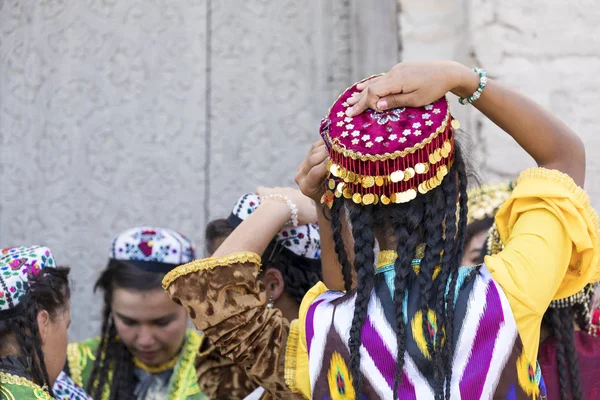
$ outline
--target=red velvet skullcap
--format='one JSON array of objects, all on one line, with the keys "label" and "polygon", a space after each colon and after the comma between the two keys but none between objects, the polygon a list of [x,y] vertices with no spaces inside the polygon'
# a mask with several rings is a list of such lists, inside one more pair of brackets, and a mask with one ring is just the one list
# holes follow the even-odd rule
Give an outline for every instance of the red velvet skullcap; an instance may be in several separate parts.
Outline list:
[{"label": "red velvet skullcap", "polygon": [[459,128],[459,122],[453,119],[450,113],[448,101],[445,97],[423,107],[414,108],[404,107],[379,112],[369,109],[357,116],[349,117],[345,113],[349,107],[347,100],[357,91],[356,84],[344,92],[331,107],[328,114],[321,122],[320,133],[330,153],[328,188],[321,201],[330,207],[335,198],[344,197],[362,205],[404,203],[414,200],[418,194],[424,194],[440,185],[452,165],[454,158],[454,130]]}]

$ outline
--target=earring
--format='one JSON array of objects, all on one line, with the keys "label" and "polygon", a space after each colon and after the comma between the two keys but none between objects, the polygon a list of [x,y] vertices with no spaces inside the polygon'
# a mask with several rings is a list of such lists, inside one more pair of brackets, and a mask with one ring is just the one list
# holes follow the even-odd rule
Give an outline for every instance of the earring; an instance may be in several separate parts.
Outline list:
[{"label": "earring", "polygon": [[272,309],[274,305],[273,300],[271,296],[269,296],[268,302],[266,306],[268,309]]}]

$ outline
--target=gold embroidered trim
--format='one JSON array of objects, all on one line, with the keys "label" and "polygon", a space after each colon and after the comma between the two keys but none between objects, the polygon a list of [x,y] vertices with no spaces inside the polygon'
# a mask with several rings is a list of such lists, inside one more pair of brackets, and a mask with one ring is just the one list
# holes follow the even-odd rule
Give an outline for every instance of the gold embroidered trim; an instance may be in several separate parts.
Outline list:
[{"label": "gold embroidered trim", "polygon": [[133,358],[133,362],[135,366],[151,374],[158,374],[171,369],[175,366],[179,358],[179,354],[176,354],[172,359],[167,361],[164,363],[157,366],[150,366],[146,364],[142,361],[135,357]]},{"label": "gold embroidered trim", "polygon": [[398,257],[397,252],[392,250],[384,250],[379,252],[378,259],[377,268],[380,268],[391,264],[395,262],[395,261]]},{"label": "gold embroidered trim", "polygon": [[[353,160],[370,161],[381,161],[392,160],[412,154],[423,148],[436,138],[441,133],[445,131],[450,117],[450,110],[448,105],[446,117],[438,129],[430,136],[414,146],[401,151],[397,151],[393,153],[375,154],[376,155],[367,154],[363,154],[360,152],[355,152],[351,150],[348,150],[334,142],[330,137],[329,132],[327,132],[326,137],[332,149],[346,157],[352,158]],[[448,103],[447,97],[446,102]]]},{"label": "gold embroidered trim", "polygon": [[591,220],[593,226],[598,226],[598,220],[599,218],[597,213],[590,204],[589,197],[586,191],[578,185],[575,182],[570,176],[560,171],[543,168],[531,168],[522,172],[519,177],[517,183],[520,183],[525,180],[530,179],[545,179],[553,181],[563,185],[566,189],[574,194],[575,199],[581,202],[583,207],[585,210],[587,215]]},{"label": "gold embroidered trim", "polygon": [[77,343],[69,343],[67,349],[67,359],[69,367],[70,376],[74,383],[83,388],[82,372],[80,356],[78,345]]},{"label": "gold embroidered trim", "polygon": [[235,264],[251,263],[257,265],[259,269],[262,265],[261,262],[261,258],[258,254],[251,252],[237,252],[229,255],[217,258],[209,258],[200,260],[196,260],[178,267],[169,272],[163,279],[162,284],[165,291],[172,283],[180,277],[196,272],[203,271],[216,268],[216,267],[227,266]]},{"label": "gold embroidered trim", "polygon": [[31,381],[23,377],[18,376],[3,372],[0,372],[0,384],[5,385],[12,385],[28,387],[33,389],[36,399],[45,400],[54,400],[43,388]]},{"label": "gold embroidered trim", "polygon": [[173,371],[170,386],[168,398],[174,400],[184,400],[187,396],[200,392],[199,387],[197,390],[197,382],[195,365],[196,355],[204,338],[204,334],[199,333],[192,330],[188,329],[185,345],[181,352],[177,363]]},{"label": "gold embroidered trim", "polygon": [[502,205],[509,199],[515,184],[514,182],[503,182],[499,183],[482,185],[471,189],[467,192],[468,202],[468,213],[467,224],[487,218],[493,218]]},{"label": "gold embroidered trim", "polygon": [[297,393],[301,393],[301,391],[296,383],[297,354],[298,350],[298,344],[300,339],[299,330],[299,320],[295,320],[290,323],[290,329],[286,346],[285,361],[285,382],[292,392]]}]

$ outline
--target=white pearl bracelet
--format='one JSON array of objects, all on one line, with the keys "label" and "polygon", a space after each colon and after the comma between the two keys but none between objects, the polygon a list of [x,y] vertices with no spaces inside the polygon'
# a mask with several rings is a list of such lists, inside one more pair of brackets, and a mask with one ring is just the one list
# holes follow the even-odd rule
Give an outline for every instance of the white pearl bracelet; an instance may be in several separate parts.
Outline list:
[{"label": "white pearl bracelet", "polygon": [[263,199],[272,199],[284,202],[287,204],[290,209],[291,213],[291,217],[286,224],[290,224],[296,227],[299,225],[298,220],[298,210],[296,205],[292,202],[290,198],[284,195],[278,194],[271,194],[263,197]]}]

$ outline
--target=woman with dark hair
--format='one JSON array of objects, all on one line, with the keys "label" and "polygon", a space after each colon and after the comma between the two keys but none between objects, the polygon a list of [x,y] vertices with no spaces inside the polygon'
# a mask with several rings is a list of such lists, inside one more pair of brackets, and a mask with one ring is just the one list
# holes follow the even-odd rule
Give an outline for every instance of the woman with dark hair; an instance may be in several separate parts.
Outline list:
[{"label": "woman with dark hair", "polygon": [[210,374],[204,362],[211,350],[203,335],[187,328],[188,322],[185,310],[170,300],[161,289],[161,281],[166,274],[177,266],[194,260],[194,245],[188,238],[170,229],[160,228],[138,227],[123,232],[113,240],[108,265],[102,272],[94,287],[105,295],[101,336],[68,346],[68,371],[74,382],[84,386],[93,397],[99,399],[163,399],[176,400],[209,398],[201,389],[201,384]]},{"label": "woman with dark hair", "polygon": [[[590,284],[576,294],[567,298],[552,301],[542,320],[539,357],[542,374],[546,383],[549,400],[580,400],[600,398],[600,383],[597,378],[600,373],[600,338],[595,334],[592,318],[594,285]],[[514,187],[514,183],[500,183],[491,185],[484,185],[469,190],[469,206],[467,236],[463,258],[463,265],[475,265],[483,263],[485,255],[494,255],[500,252],[503,247],[497,231],[494,226],[494,217],[502,205],[509,197]]]},{"label": "woman with dark hair", "polygon": [[[39,246],[25,246],[0,250],[0,399],[70,399],[69,391],[51,389],[65,364],[67,345],[67,330],[70,323],[70,294],[68,278],[69,269],[56,266],[53,256],[48,248]],[[82,400],[86,398],[84,392],[80,392]]]},{"label": "woman with dark hair", "polygon": [[[294,216],[294,207],[272,205],[254,212],[228,237],[210,259],[196,261],[175,270],[162,281],[171,297],[189,311],[197,328],[202,329],[218,349],[245,366],[250,375],[275,397],[289,398],[291,392],[306,398],[328,399],[538,399],[546,395],[537,360],[541,320],[551,300],[571,296],[599,276],[598,218],[582,188],[585,175],[585,151],[579,138],[559,120],[527,98],[486,78],[482,69],[471,70],[454,62],[400,63],[388,73],[352,86],[332,105],[320,128],[323,141],[315,144],[300,167],[295,179],[305,195],[328,206],[319,212],[324,280],[336,283],[342,276],[346,292],[330,290],[320,282],[303,299],[298,320],[290,323],[268,308],[255,282],[261,263],[260,257],[274,231],[265,222],[275,218],[285,221]],[[483,266],[460,268],[466,232],[468,206],[465,160],[454,138],[459,125],[450,114],[447,91],[461,96],[461,103],[471,103],[516,140],[537,161],[539,168],[523,171],[510,199],[495,217],[505,248],[498,255],[487,257]],[[263,235],[246,237],[247,232],[263,229]]]},{"label": "woman with dark hair", "polygon": [[[297,318],[301,301],[308,290],[321,280],[320,241],[319,227],[315,224],[312,223],[296,227],[290,226],[282,226],[265,250],[261,257],[263,268],[258,277],[264,284],[268,300],[268,304],[281,310],[284,317],[291,321]],[[261,205],[261,196],[270,196],[275,193],[294,192],[299,196],[303,196],[297,189],[279,188],[259,188],[256,194],[246,194],[240,198],[227,219],[214,220],[208,224],[205,235],[207,250],[210,254],[214,253],[220,244],[249,216]],[[299,206],[315,208],[310,202],[302,202]]]}]

